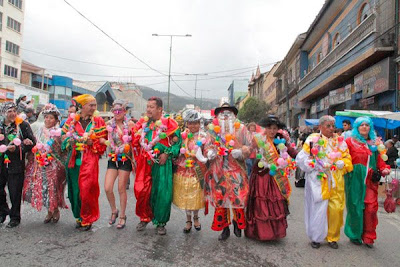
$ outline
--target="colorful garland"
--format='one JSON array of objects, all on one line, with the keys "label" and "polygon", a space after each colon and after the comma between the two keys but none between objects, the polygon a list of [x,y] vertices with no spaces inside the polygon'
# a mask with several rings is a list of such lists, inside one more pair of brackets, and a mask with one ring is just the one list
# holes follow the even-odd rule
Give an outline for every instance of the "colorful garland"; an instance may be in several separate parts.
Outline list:
[{"label": "colorful garland", "polygon": [[187,131],[189,130],[185,130],[181,135],[184,141],[181,148],[180,149],[180,153],[186,157],[187,158],[185,162],[186,163],[185,167],[188,168],[194,167],[193,166],[194,161],[195,160],[191,159],[195,157],[198,150],[199,149],[206,143],[206,139],[203,135],[203,138],[199,132],[198,137],[198,138],[192,150],[190,150],[190,148],[188,144],[193,138],[194,137],[193,133],[189,132]]},{"label": "colorful garland", "polygon": [[[39,142],[32,148],[32,153],[36,154],[35,155],[35,158],[38,164],[43,167],[49,165],[52,160],[53,162],[54,158],[52,154],[52,146],[54,143],[54,137],[60,137],[61,135],[61,128],[55,129],[53,126],[53,128],[49,130],[44,128],[46,137],[49,137],[49,140],[45,143],[47,144],[43,144]],[[45,132],[48,131],[48,134]]]},{"label": "colorful garland", "polygon": [[[20,158],[22,161],[22,149],[20,146],[22,141],[21,140],[17,135],[22,136],[22,134],[19,125],[24,121],[22,117],[18,116],[17,116],[15,120],[17,134],[9,134],[7,137],[10,142],[9,144],[13,144],[18,147],[19,146],[20,154]],[[8,164],[12,162],[11,161],[6,153],[7,149],[7,146],[3,144],[4,145],[0,145],[0,156],[4,154],[4,162],[8,169]],[[3,141],[5,138],[6,137],[2,134],[0,134],[0,141]]]},{"label": "colorful garland", "polygon": [[[150,125],[147,125],[149,120],[148,116],[143,116],[139,121],[142,125],[140,143],[141,147],[147,152],[151,160],[154,161],[156,157],[160,152],[157,148],[153,150],[153,148],[157,142],[158,142],[162,139],[163,139],[167,138],[167,134],[164,132],[169,128],[165,125],[161,123],[163,122],[160,120],[153,122],[152,121]],[[149,142],[145,137],[146,135],[150,130],[155,131],[155,138]]]},{"label": "colorful garland", "polygon": [[125,116],[123,123],[123,132],[122,141],[123,143],[119,146],[114,142],[114,138],[119,139],[120,137],[118,132],[118,128],[115,119],[112,119],[111,124],[106,127],[106,128],[108,132],[108,140],[104,143],[108,146],[110,146],[111,150],[111,151],[108,155],[112,161],[117,162],[115,161],[120,161],[124,162],[128,160],[126,154],[130,151],[130,147],[129,142],[133,139],[130,135],[129,137],[128,121],[126,117]]},{"label": "colorful garland", "polygon": [[[217,148],[217,154],[221,156],[226,156],[233,150],[235,143],[234,129],[239,130],[241,125],[240,121],[236,120],[233,124],[229,121],[229,133],[225,133],[225,125],[220,126],[219,122],[217,118],[214,118],[212,124],[211,122],[208,126],[209,131],[215,136],[215,140],[214,144]],[[225,124],[225,121],[221,122]]]}]

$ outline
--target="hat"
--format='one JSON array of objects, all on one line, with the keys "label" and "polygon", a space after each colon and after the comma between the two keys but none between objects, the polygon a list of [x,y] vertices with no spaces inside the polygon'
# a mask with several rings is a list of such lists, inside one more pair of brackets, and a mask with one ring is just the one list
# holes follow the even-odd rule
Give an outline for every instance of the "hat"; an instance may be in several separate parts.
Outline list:
[{"label": "hat", "polygon": [[186,111],[186,112],[184,116],[184,121],[187,122],[197,122],[201,120],[201,116],[200,113],[194,110],[190,110]]},{"label": "hat", "polygon": [[393,138],[398,139],[399,139],[398,135],[394,135]]},{"label": "hat", "polygon": [[50,104],[47,104],[43,107],[42,112],[43,115],[51,114],[57,117],[57,118],[61,115],[57,107],[53,104],[49,103]]},{"label": "hat", "polygon": [[235,117],[238,113],[238,109],[236,107],[232,106],[231,106],[227,103],[226,102],[222,104],[221,107],[216,108],[214,114],[215,112],[215,116],[218,116],[219,113],[225,110],[228,110],[234,113],[235,115]]},{"label": "hat", "polygon": [[6,102],[2,104],[1,109],[1,113],[4,114],[10,109],[13,108],[17,108],[16,104],[13,102]]},{"label": "hat", "polygon": [[285,127],[285,125],[279,121],[279,118],[273,115],[268,115],[267,117],[260,120],[258,124],[259,125],[262,127],[267,127],[272,125],[276,125],[281,129]]},{"label": "hat", "polygon": [[88,103],[96,100],[92,95],[86,94],[82,94],[84,95],[79,95],[75,97],[72,99],[78,107],[79,108],[81,108]]}]

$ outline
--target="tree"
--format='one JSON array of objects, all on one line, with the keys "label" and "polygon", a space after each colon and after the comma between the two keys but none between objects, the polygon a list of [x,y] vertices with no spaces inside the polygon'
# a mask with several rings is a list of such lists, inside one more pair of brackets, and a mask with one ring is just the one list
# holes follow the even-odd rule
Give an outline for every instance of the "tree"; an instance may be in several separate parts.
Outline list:
[{"label": "tree", "polygon": [[246,123],[253,122],[257,122],[267,115],[268,111],[270,111],[270,106],[266,103],[263,101],[253,97],[250,97],[244,104],[242,108],[239,111],[238,116],[239,120],[240,120]]}]

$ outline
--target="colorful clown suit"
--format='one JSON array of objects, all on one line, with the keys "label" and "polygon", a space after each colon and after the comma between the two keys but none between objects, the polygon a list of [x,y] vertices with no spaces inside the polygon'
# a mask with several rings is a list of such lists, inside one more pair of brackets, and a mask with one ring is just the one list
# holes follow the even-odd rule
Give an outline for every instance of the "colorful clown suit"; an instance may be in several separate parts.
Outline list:
[{"label": "colorful clown suit", "polygon": [[229,208],[233,208],[234,221],[239,229],[245,229],[246,224],[244,211],[247,201],[249,191],[247,172],[245,166],[245,152],[250,143],[250,136],[245,126],[238,121],[227,122],[220,120],[214,119],[213,123],[209,125],[210,141],[206,146],[205,153],[208,156],[210,164],[208,172],[206,174],[205,194],[207,199],[215,208],[214,218],[211,229],[215,231],[221,231],[231,224]]},{"label": "colorful clown suit", "polygon": [[[132,141],[133,153],[137,165],[136,170],[136,175],[134,187],[134,191],[137,202],[136,205],[136,213],[142,222],[148,222],[152,221],[156,226],[164,226],[169,221],[170,215],[173,190],[172,180],[173,182],[172,160],[178,156],[181,144],[181,137],[177,122],[171,118],[163,117],[159,120],[155,121],[150,121],[146,115],[138,121],[133,130],[134,135]],[[164,153],[168,154],[169,156],[165,164],[161,166],[158,162],[158,156]]]},{"label": "colorful clown suit", "polygon": [[344,180],[343,175],[353,169],[351,158],[345,141],[343,137],[335,135],[330,139],[321,134],[316,133],[309,136],[306,141],[301,152],[297,155],[296,160],[299,167],[306,173],[305,196],[305,222],[307,235],[312,242],[320,243],[325,239],[329,242],[337,242],[340,238],[340,230],[343,225],[343,212],[345,203],[344,192]]},{"label": "colorful clown suit", "polygon": [[379,181],[373,181],[372,177],[374,171],[379,170],[390,169],[390,166],[385,163],[382,157],[388,157],[383,153],[380,155],[377,150],[384,152],[385,148],[381,140],[371,143],[361,142],[355,138],[351,137],[346,140],[352,159],[354,168],[351,173],[346,174],[345,178],[346,188],[346,198],[347,214],[345,228],[344,232],[351,241],[361,244],[362,241],[367,244],[373,244],[376,237],[376,229],[378,222],[377,214],[378,208],[378,189]]}]

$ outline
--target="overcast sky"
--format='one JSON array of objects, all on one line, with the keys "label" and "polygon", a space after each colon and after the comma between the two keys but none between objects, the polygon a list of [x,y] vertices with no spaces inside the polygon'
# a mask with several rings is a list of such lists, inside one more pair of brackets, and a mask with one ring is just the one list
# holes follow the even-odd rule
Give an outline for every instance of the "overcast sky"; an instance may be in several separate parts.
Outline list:
[{"label": "overcast sky", "polygon": [[[168,74],[169,52],[170,39],[166,37],[153,37],[152,33],[165,34],[192,34],[190,38],[174,38],[172,49],[172,66],[173,78],[183,90],[194,96],[194,76],[181,76],[185,73],[208,73],[208,76],[198,76],[197,89],[204,90],[203,95],[212,98],[219,98],[227,95],[227,89],[233,80],[248,80],[258,63],[265,72],[271,67],[271,63],[281,60],[286,54],[298,34],[306,31],[323,5],[323,0],[154,0],[67,0],[71,4],[131,52],[159,72],[151,70],[117,45],[82,17],[62,0],[26,0],[23,59],[48,70],[48,74],[57,74],[88,81],[101,80],[134,82],[141,85],[148,85],[157,90],[166,91],[168,77],[161,74]],[[35,53],[29,50],[71,59],[94,63],[124,67],[120,68],[68,61]],[[180,95],[185,94],[171,81],[171,92]],[[217,79],[216,76],[230,76]],[[234,70],[227,72],[220,71]]]}]

